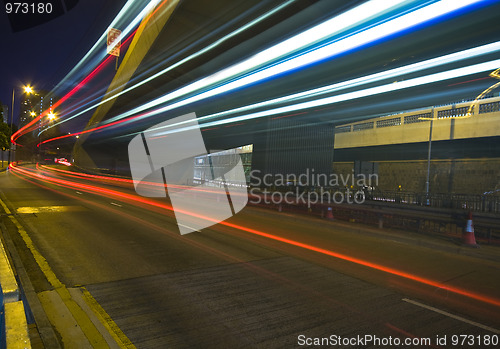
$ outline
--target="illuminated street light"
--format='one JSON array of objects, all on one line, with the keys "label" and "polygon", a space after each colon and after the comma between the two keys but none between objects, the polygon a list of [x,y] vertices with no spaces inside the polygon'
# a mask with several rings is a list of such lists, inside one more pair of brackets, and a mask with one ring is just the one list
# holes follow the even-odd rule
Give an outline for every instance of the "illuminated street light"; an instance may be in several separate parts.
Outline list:
[{"label": "illuminated street light", "polygon": [[[15,94],[15,89],[17,88],[13,88],[12,91],[11,113],[10,126],[11,133],[12,133],[13,121],[14,108]],[[25,85],[27,86],[23,86],[23,91],[24,93],[29,94],[34,93],[33,88],[29,85]],[[11,157],[13,145],[12,140],[10,140],[9,154],[8,161],[8,166],[10,166],[11,161]]]},{"label": "illuminated street light", "polygon": [[52,121],[53,120],[57,117],[56,116],[52,111],[48,113],[47,116],[49,119],[50,120]]},{"label": "illuminated street light", "polygon": [[34,117],[36,116],[36,113],[33,111],[31,111],[30,114],[33,118]]}]

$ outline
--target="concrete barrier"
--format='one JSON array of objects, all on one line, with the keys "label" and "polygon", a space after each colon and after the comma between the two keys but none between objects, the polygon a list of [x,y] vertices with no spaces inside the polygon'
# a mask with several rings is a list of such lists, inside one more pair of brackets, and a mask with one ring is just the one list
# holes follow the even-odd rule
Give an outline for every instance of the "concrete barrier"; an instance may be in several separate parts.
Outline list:
[{"label": "concrete barrier", "polygon": [[0,306],[0,349],[12,349],[31,348],[25,312],[23,303],[20,299],[20,291],[11,265],[8,258],[2,242],[0,240]]},{"label": "concrete barrier", "polygon": [[6,303],[16,301],[18,301],[20,296],[19,292],[19,288],[16,280],[11,266],[5,250],[3,245],[0,241],[0,286],[2,290],[3,298],[3,302]]},{"label": "concrete barrier", "polygon": [[18,301],[4,304],[5,318],[5,331],[6,349],[27,349],[31,348],[31,345],[28,332],[28,328],[23,303],[22,301]]}]

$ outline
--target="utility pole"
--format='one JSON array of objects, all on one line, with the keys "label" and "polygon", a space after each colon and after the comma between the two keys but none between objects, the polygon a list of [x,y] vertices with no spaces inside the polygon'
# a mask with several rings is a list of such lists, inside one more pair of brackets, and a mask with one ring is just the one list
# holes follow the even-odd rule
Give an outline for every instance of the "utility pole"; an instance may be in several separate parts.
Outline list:
[{"label": "utility pole", "polygon": [[431,112],[430,128],[428,146],[427,166],[426,187],[426,205],[429,206],[430,204],[430,163],[431,159],[432,139],[433,126],[434,114],[434,107]]},{"label": "utility pole", "polygon": [[12,135],[13,120],[14,108],[14,102],[15,88],[13,88],[12,91],[11,111],[10,126],[10,131],[11,135],[9,137],[9,150],[8,163],[8,167],[10,166],[11,160],[11,156],[13,144],[11,139]]}]

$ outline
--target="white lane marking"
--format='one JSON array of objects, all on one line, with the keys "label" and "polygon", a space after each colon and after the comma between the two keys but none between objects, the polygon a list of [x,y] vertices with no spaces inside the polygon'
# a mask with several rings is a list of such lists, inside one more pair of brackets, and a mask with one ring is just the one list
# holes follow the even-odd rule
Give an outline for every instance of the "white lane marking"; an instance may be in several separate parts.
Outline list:
[{"label": "white lane marking", "polygon": [[78,191],[76,191],[76,194],[82,195],[82,193]]},{"label": "white lane marking", "polygon": [[117,203],[111,202],[110,204],[120,207],[121,207],[123,206]]},{"label": "white lane marking", "polygon": [[408,303],[410,303],[427,309],[441,314],[449,317],[463,322],[478,327],[496,334],[500,334],[500,330],[475,322],[453,314],[447,312],[431,306],[423,304],[419,302],[405,298],[401,299]]}]

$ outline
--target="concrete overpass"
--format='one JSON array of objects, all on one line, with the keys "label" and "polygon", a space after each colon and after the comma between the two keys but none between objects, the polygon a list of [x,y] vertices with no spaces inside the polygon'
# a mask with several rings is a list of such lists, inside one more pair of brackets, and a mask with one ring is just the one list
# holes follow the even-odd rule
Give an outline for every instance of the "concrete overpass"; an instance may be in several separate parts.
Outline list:
[{"label": "concrete overpass", "polygon": [[[429,142],[430,129],[432,123],[432,141],[448,141],[500,136],[500,111],[499,107],[500,97],[481,99],[477,102],[467,102],[444,106],[422,109],[385,116],[347,124],[335,126],[335,150],[343,149],[425,142]],[[466,115],[472,105],[471,115]]]},{"label": "concrete overpass", "polygon": [[[473,102],[465,102],[431,108],[420,109],[336,126],[335,130],[334,173],[345,175],[351,173],[361,163],[370,165],[379,176],[378,190],[386,191],[400,190],[414,192],[425,192],[427,172],[430,171],[430,191],[434,193],[485,194],[495,195],[500,188],[500,156],[498,145],[500,141],[500,96],[480,100],[474,103],[471,116],[465,117]],[[431,126],[432,130],[430,166],[427,162]]]}]

